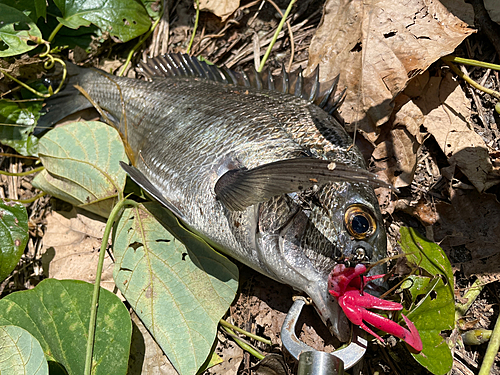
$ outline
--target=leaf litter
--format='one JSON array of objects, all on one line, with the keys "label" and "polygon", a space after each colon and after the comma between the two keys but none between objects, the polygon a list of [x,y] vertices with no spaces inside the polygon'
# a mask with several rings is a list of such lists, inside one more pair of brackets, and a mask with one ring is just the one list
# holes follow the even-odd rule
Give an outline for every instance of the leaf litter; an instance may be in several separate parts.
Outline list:
[{"label": "leaf litter", "polygon": [[[449,54],[468,36],[456,54],[487,61],[498,61],[484,36],[471,36],[473,30],[462,23],[474,21],[469,7],[455,9],[446,1],[410,1],[402,8],[400,2],[378,2],[362,8],[361,2],[346,2],[329,0],[321,20],[322,1],[305,1],[297,5],[291,17],[295,48],[293,68],[307,65],[310,70],[319,62],[322,78],[341,75],[341,87],[348,87],[346,101],[341,110],[349,130],[357,129],[356,138],[371,165],[379,171],[379,175],[403,190],[399,196],[377,189],[387,225],[392,249],[397,249],[395,229],[404,224],[415,227],[442,246],[451,260],[457,281],[456,293],[458,300],[476,276],[490,283],[498,280],[500,261],[497,248],[499,205],[498,174],[499,145],[495,137],[499,117],[492,116],[491,98],[468,88],[446,69],[446,65],[433,64],[439,57]],[[199,29],[194,40],[193,53],[218,64],[252,66],[255,54],[262,56],[279,21],[274,8],[260,1],[241,5],[235,10],[224,9],[214,15],[202,12]],[[227,319],[248,331],[269,337],[278,345],[282,320],[291,305],[292,290],[242,266],[242,283],[241,292]],[[40,212],[50,211],[45,204],[30,204],[30,217],[36,218],[25,257],[9,281],[1,285],[4,292],[33,287],[41,277],[38,270],[42,261],[39,231],[45,231],[45,249],[60,234],[54,229],[61,226],[61,218],[56,214],[40,219]],[[167,13],[159,27],[168,32],[154,34],[150,50],[185,51],[192,29],[194,10],[190,1],[181,1]],[[477,320],[477,326],[491,328],[498,313],[498,281],[488,286],[469,312],[468,319]],[[250,369],[256,362],[246,353],[241,353],[227,336],[221,334],[216,352],[226,360],[224,375]],[[300,338],[318,349],[331,351],[336,345],[312,312],[305,312]],[[481,362],[484,347],[455,350],[454,373],[472,374]],[[365,368],[382,372],[399,365],[388,359],[385,348],[371,344]],[[280,35],[268,64],[276,69],[290,58],[290,37],[285,29]],[[2,176],[4,196],[16,198],[24,192],[29,179]],[[467,68],[471,75],[498,89],[498,76],[483,69]],[[168,374],[176,372],[166,364],[166,358],[156,350],[157,369],[142,370]],[[75,229],[73,223],[64,224],[72,236],[81,231],[92,239],[93,229]],[[123,61],[123,57],[111,53],[111,59],[99,59],[99,63]],[[284,10],[288,2],[282,1],[277,4]],[[214,374],[222,373],[215,367],[208,371]],[[401,372],[416,373],[414,367]],[[66,257],[69,261],[79,255],[73,254]],[[26,169],[23,163],[15,162],[22,169]],[[254,34],[260,36],[256,44]],[[496,366],[492,373],[500,373]]]}]

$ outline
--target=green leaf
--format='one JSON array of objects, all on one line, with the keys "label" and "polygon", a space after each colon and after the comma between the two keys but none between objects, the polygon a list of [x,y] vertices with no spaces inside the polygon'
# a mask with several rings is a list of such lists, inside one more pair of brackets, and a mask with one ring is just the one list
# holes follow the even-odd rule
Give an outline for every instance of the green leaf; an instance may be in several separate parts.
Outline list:
[{"label": "green leaf", "polygon": [[97,26],[104,32],[108,32],[112,35],[116,36],[124,42],[128,41],[148,31],[151,25],[151,22],[143,5],[135,0],[96,0],[92,1],[84,0],[53,0],[62,13],[62,17],[58,17],[58,21],[67,27],[76,29],[82,26],[89,26],[91,23]]},{"label": "green leaf", "polygon": [[32,38],[38,39],[42,36],[40,31],[31,18],[27,16],[22,12],[12,7],[0,3],[0,14],[2,15],[0,21],[0,57],[5,57],[12,56],[24,53],[33,49],[37,46],[31,39]]},{"label": "green leaf", "polygon": [[418,266],[426,271],[431,276],[424,276],[412,275],[403,283],[411,285],[408,289],[412,296],[412,300],[417,302],[415,307],[403,311],[415,325],[420,334],[423,344],[423,349],[421,353],[412,355],[416,360],[429,371],[436,375],[445,374],[450,370],[453,364],[453,359],[447,343],[440,333],[446,330],[452,330],[454,326],[455,313],[453,288],[453,275],[451,265],[442,249],[436,244],[427,240],[411,228],[404,228],[400,230],[401,238],[400,243],[410,265]]},{"label": "green leaf", "polygon": [[216,252],[201,239],[179,225],[176,218],[156,203],[148,203],[125,210],[117,225],[113,243],[115,258],[114,278],[116,284],[180,374],[195,374],[210,354],[212,345],[215,341],[218,322],[229,307],[237,292],[238,268],[225,257]]},{"label": "green leaf", "polygon": [[22,12],[29,17],[35,22],[41,17],[46,17],[46,10],[47,8],[45,0],[0,0],[0,4],[4,4],[14,8]]},{"label": "green leaf", "polygon": [[5,100],[0,100],[0,143],[11,147],[24,156],[37,156],[38,146],[38,139],[32,133],[40,116],[39,113],[42,107],[42,102],[13,102]]},{"label": "green leaf", "polygon": [[76,122],[65,126],[53,129],[39,140],[39,156],[46,169],[36,176],[33,182],[34,186],[58,198],[102,216],[106,218],[117,200],[118,192],[122,191],[125,185],[126,175],[119,165],[120,160],[126,161],[127,157],[121,140],[116,130],[110,126],[99,122]]},{"label": "green leaf", "polygon": [[19,261],[23,253],[29,237],[28,230],[28,218],[26,209],[22,204],[13,202],[7,203],[2,200],[0,202],[0,282],[4,280],[13,270]]},{"label": "green leaf", "polygon": [[[0,300],[0,325],[15,325],[23,328],[32,334],[39,342],[48,360],[56,362],[64,367],[69,375],[82,375],[84,370],[85,352],[90,313],[93,285],[82,281],[45,279],[32,290],[13,293]],[[95,346],[93,356],[93,375],[126,374],[131,338],[132,327],[128,311],[118,297],[105,289],[101,288],[98,306]]]},{"label": "green leaf", "polygon": [[161,13],[161,9],[162,3],[157,1],[158,0],[141,0],[141,2],[144,6],[148,14],[153,20],[157,20],[159,17]]},{"label": "green leaf", "polygon": [[41,347],[38,341],[27,331],[19,327],[10,325],[0,326],[0,374],[5,375],[29,374],[30,375],[49,375],[48,364]]}]

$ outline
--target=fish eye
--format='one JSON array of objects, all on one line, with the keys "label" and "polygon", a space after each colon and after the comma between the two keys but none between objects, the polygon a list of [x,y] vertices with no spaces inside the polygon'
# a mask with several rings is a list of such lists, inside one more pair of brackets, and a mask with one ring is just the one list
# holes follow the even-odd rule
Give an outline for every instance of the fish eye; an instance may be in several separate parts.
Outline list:
[{"label": "fish eye", "polygon": [[366,207],[362,205],[351,205],[346,211],[344,215],[344,224],[350,235],[357,239],[365,239],[369,237],[375,233],[377,226],[375,219],[371,211]]}]

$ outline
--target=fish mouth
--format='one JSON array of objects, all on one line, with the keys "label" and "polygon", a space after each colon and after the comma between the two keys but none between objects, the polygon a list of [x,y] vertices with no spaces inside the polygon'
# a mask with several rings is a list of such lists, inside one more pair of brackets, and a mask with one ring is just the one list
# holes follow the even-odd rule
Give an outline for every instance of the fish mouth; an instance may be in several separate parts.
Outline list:
[{"label": "fish mouth", "polygon": [[348,342],[351,336],[351,325],[338,303],[331,295],[328,290],[328,280],[322,280],[308,286],[308,287],[305,291],[313,301],[314,306],[324,323],[333,335],[342,342]]},{"label": "fish mouth", "polygon": [[[315,308],[323,322],[329,330],[332,335],[342,342],[346,342],[350,340],[351,334],[351,325],[335,298],[328,292],[328,271],[322,267],[318,268],[318,258],[312,259],[305,254],[302,242],[302,237],[306,234],[310,218],[300,210],[280,231],[280,240],[278,244],[280,254],[285,263],[298,275],[305,281],[300,289],[308,295],[312,300]],[[366,243],[357,247],[363,247],[366,254],[373,251],[372,247]],[[328,270],[333,270],[333,266],[329,265]],[[300,285],[296,284],[291,286],[296,287]]]}]

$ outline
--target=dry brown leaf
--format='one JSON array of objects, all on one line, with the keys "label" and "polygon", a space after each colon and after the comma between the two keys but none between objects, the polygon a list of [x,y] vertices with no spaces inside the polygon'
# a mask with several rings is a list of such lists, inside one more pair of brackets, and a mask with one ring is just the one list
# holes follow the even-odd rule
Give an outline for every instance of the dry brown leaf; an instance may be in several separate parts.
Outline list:
[{"label": "dry brown leaf", "polygon": [[219,334],[219,339],[217,343],[216,352],[224,361],[209,369],[207,373],[215,375],[221,374],[230,375],[236,375],[244,357],[244,353],[240,346],[239,346],[231,339]]},{"label": "dry brown leaf", "polygon": [[347,97],[342,109],[342,115],[349,124],[359,120],[359,128],[368,133],[367,137],[374,142],[376,138],[376,126],[380,126],[388,120],[393,108],[393,98],[406,87],[409,78],[425,70],[437,59],[452,52],[464,38],[473,32],[467,25],[454,16],[436,0],[384,0],[368,2],[360,0],[329,0],[325,6],[322,22],[311,43],[309,54],[309,64],[306,73],[310,73],[319,63],[321,80],[326,81],[340,75],[339,87],[347,87]]},{"label": "dry brown leaf", "polygon": [[487,10],[490,17],[493,21],[499,24],[500,24],[500,4],[498,0],[483,0],[484,2],[485,9]]},{"label": "dry brown leaf", "polygon": [[239,6],[239,0],[199,0],[200,11],[208,11],[214,14],[219,17],[221,17],[222,21],[228,18]]},{"label": "dry brown leaf", "polygon": [[143,374],[166,375],[178,375],[178,373],[168,359],[154,339],[134,312],[131,316],[133,323],[133,330],[130,357],[128,367],[128,374]]},{"label": "dry brown leaf", "polygon": [[450,165],[456,165],[476,188],[481,192],[494,185],[496,181],[487,181],[488,175],[493,170],[486,145],[482,138],[475,132],[470,124],[470,117],[471,113],[470,102],[466,97],[462,89],[450,72],[444,77],[431,77],[426,87],[425,93],[415,102],[420,108],[425,117],[424,126],[434,137],[441,149],[448,158]]},{"label": "dry brown leaf", "polygon": [[[479,265],[492,255],[498,259],[500,238],[500,204],[493,194],[481,194],[474,190],[451,189],[451,205],[443,202],[436,203],[436,209],[438,216],[438,221],[432,226],[435,241],[440,244],[455,262],[461,263],[465,266],[469,262],[475,262],[464,268],[468,275],[480,273]],[[500,273],[500,262],[488,261],[486,265],[489,273]]]},{"label": "dry brown leaf", "polygon": [[[440,0],[443,5],[447,8],[449,12],[453,14],[467,24],[473,26],[474,24],[474,11],[472,5],[467,3],[463,0]],[[495,2],[498,0],[490,0]],[[485,4],[486,2],[489,0],[485,0]]]},{"label": "dry brown leaf", "polygon": [[[98,257],[105,225],[102,221],[92,219],[76,212],[75,208],[69,212],[53,212],[47,216],[47,230],[44,236],[44,253],[42,257],[43,268],[48,277],[59,279],[75,279],[93,283],[95,279]],[[115,288],[112,275],[113,265],[109,255],[105,257],[101,286],[111,291]]]},{"label": "dry brown leaf", "polygon": [[482,259],[474,259],[468,262],[461,264],[460,267],[466,277],[472,276],[476,276],[481,278],[481,279],[489,282],[498,281],[500,280],[500,254],[497,254],[490,257]]},{"label": "dry brown leaf", "polygon": [[417,153],[424,139],[424,134],[420,133],[420,128],[424,121],[424,117],[418,107],[406,95],[400,94],[396,100],[396,110],[394,115],[384,127],[387,131],[382,131],[381,135],[377,141],[377,145],[373,153],[376,167],[381,169],[382,178],[398,188],[407,186],[411,184],[415,172],[417,161]]}]

